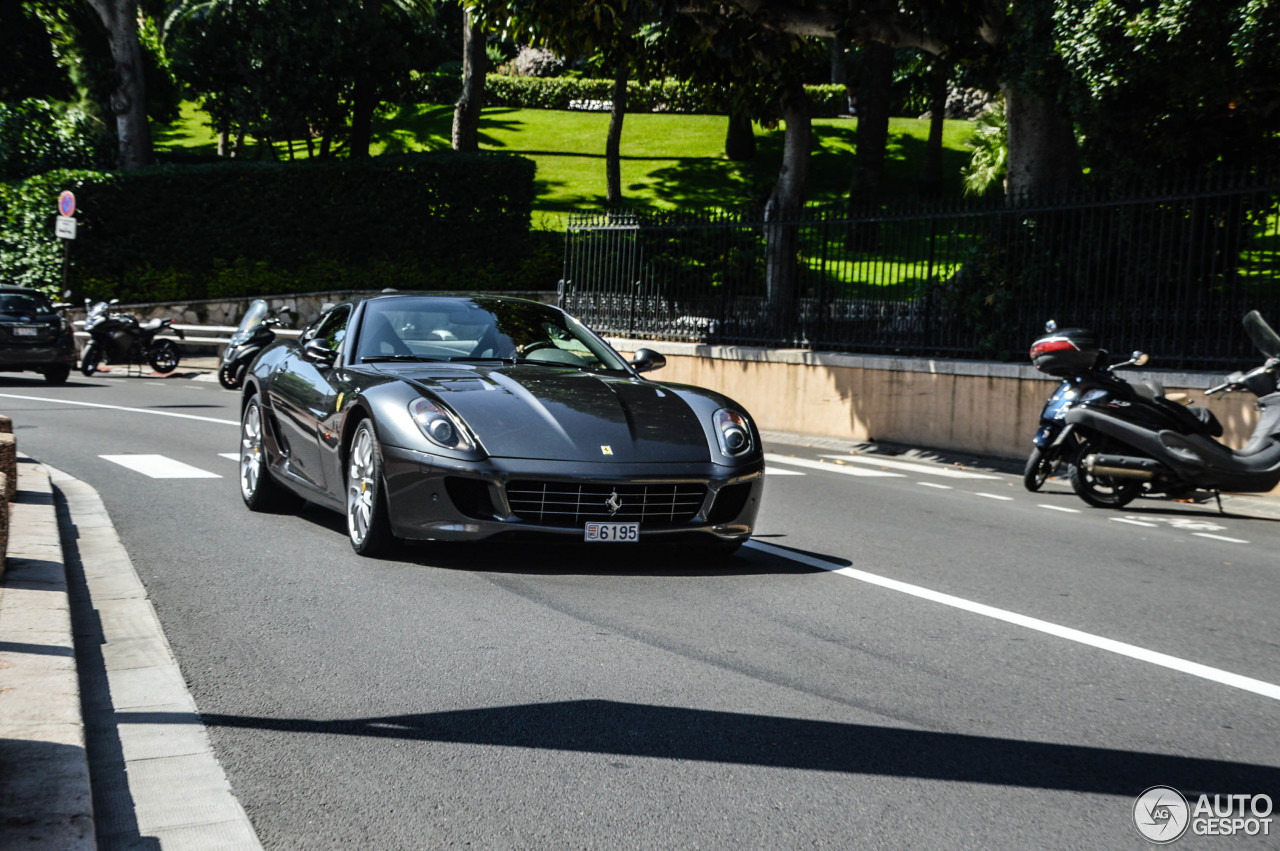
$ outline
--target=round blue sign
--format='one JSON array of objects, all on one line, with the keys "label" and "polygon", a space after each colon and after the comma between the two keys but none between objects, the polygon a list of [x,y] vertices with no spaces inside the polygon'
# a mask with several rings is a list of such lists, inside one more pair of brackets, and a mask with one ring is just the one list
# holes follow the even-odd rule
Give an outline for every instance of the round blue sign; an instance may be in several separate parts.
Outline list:
[{"label": "round blue sign", "polygon": [[69,191],[63,191],[60,195],[58,201],[58,208],[61,215],[66,216],[72,216],[75,211],[75,197],[73,193]]}]

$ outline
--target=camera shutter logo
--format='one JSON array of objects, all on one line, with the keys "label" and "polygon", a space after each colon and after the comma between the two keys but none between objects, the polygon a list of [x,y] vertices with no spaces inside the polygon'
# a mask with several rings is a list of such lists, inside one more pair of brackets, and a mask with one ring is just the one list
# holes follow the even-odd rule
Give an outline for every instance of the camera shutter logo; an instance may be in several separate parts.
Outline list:
[{"label": "camera shutter logo", "polygon": [[1178,790],[1165,786],[1154,786],[1144,791],[1136,800],[1133,807],[1133,817],[1135,825],[1143,838],[1155,844],[1168,844],[1178,839],[1186,832],[1190,819],[1190,808],[1185,798]]}]

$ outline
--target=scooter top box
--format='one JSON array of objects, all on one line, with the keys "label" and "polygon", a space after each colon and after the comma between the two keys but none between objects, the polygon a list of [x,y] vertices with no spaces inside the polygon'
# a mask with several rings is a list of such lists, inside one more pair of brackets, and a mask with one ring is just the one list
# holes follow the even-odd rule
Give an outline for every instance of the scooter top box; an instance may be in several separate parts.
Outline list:
[{"label": "scooter top box", "polygon": [[1085,329],[1071,328],[1058,330],[1037,339],[1031,347],[1030,354],[1033,365],[1043,372],[1056,377],[1065,378],[1094,368],[1100,353],[1099,337],[1095,332]]}]

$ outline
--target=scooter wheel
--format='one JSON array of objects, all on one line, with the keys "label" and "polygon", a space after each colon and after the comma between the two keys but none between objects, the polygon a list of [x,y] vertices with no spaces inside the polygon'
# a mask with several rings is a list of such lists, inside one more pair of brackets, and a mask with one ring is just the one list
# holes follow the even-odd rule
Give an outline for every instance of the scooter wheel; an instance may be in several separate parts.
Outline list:
[{"label": "scooter wheel", "polygon": [[242,384],[246,365],[230,365],[221,367],[218,372],[218,379],[220,384],[225,388],[231,390],[238,389]]},{"label": "scooter wheel", "polygon": [[1069,479],[1076,494],[1085,502],[1095,507],[1106,508],[1117,508],[1125,506],[1142,494],[1145,484],[1142,480],[1093,475],[1084,468],[1083,461],[1090,454],[1105,451],[1105,446],[1086,439],[1080,446],[1069,466]]},{"label": "scooter wheel", "polygon": [[1037,447],[1032,450],[1025,467],[1023,480],[1025,488],[1033,493],[1039,491],[1054,469],[1055,462],[1046,456],[1041,448]]},{"label": "scooter wheel", "polygon": [[84,376],[91,376],[97,372],[100,360],[100,354],[96,345],[90,344],[84,351],[80,366],[80,370]]}]

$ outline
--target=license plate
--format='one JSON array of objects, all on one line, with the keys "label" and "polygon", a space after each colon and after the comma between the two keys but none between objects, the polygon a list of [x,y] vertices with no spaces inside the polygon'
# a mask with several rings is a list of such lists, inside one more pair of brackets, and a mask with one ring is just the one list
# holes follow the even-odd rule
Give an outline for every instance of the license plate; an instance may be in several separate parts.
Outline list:
[{"label": "license plate", "polygon": [[37,336],[39,330],[38,326],[16,326],[12,328],[13,336],[33,337]]},{"label": "license plate", "polygon": [[585,524],[585,542],[637,542],[639,538],[639,522],[598,522]]}]

